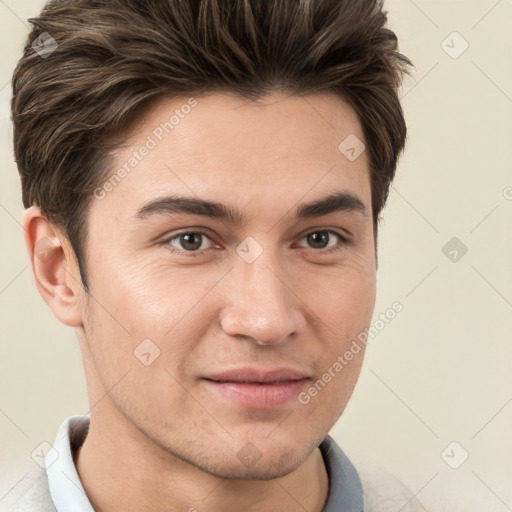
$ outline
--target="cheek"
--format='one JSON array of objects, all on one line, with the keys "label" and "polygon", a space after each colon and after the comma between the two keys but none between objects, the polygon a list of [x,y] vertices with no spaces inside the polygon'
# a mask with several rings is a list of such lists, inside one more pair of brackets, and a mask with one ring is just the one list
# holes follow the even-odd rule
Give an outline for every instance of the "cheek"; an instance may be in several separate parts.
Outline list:
[{"label": "cheek", "polygon": [[321,269],[302,275],[298,287],[300,295],[319,321],[323,322],[340,340],[356,334],[370,323],[374,307],[376,295],[376,288],[375,269],[365,259],[358,264],[327,270]]},{"label": "cheek", "polygon": [[223,274],[222,270],[214,269],[207,272],[193,266],[174,267],[168,264],[157,264],[140,260],[123,265],[121,256],[98,263],[101,270],[94,284],[94,292],[103,298],[108,311],[122,318],[125,326],[129,332],[139,332],[143,329],[162,335],[174,327],[194,309],[208,292],[213,289]]},{"label": "cheek", "polygon": [[[317,365],[319,383],[312,390],[311,403],[311,411],[317,408],[331,411],[334,416],[343,410],[350,397],[359,376],[364,357],[365,346],[358,337],[365,332],[370,324],[375,302],[376,290],[375,269],[362,258],[359,264],[347,266],[334,272],[326,273],[317,272],[314,280],[310,282],[310,277],[305,276],[303,283],[304,289],[303,293],[310,310],[314,312],[310,317],[309,321],[318,339],[316,354],[321,354]],[[316,394],[323,397],[318,400],[312,400]],[[310,285],[314,282],[315,286]]]},{"label": "cheek", "polygon": [[305,389],[298,397],[299,404],[307,418],[313,417],[322,422],[321,427],[327,431],[330,430],[344,410],[351,397],[359,376],[364,355],[364,345],[358,353],[352,355],[350,361],[344,360],[345,351],[334,351],[326,361],[316,380],[312,382],[310,387]]},{"label": "cheek", "polygon": [[138,352],[158,355],[151,367],[168,368],[179,380],[189,371],[187,362],[191,354],[201,342],[217,315],[211,292],[226,273],[222,268],[200,273],[197,267],[175,269],[168,266],[110,264],[108,259],[97,263],[97,271],[91,279],[91,299],[87,317],[93,329],[90,334],[91,348],[97,364],[104,368],[109,384],[130,368],[141,369],[140,361],[136,359]]}]

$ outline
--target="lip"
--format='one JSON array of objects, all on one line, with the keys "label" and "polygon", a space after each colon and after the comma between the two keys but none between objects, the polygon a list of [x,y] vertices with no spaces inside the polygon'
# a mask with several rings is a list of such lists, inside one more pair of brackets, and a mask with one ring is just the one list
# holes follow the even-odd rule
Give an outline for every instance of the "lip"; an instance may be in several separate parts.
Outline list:
[{"label": "lip", "polygon": [[296,397],[309,381],[311,377],[303,371],[287,368],[280,368],[272,370],[262,370],[251,368],[242,368],[208,375],[202,378],[203,382],[210,391],[222,399],[228,399],[230,403],[234,401],[243,407],[257,409],[273,409],[281,407]]},{"label": "lip", "polygon": [[277,368],[272,370],[268,370],[252,368],[246,367],[248,368],[239,368],[216,373],[205,376],[206,379],[216,381],[242,382],[247,383],[276,383],[284,381],[297,381],[305,378],[309,378],[308,374],[299,370],[288,368]]}]

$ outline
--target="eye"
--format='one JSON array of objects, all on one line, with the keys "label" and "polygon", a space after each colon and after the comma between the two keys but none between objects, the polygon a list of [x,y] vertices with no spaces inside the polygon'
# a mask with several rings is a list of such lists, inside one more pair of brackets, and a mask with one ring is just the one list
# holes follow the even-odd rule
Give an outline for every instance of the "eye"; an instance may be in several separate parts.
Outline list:
[{"label": "eye", "polygon": [[204,242],[207,240],[212,243],[211,239],[205,234],[201,232],[183,232],[173,236],[173,237],[167,240],[166,243],[173,247],[178,249],[178,251],[191,252],[197,252],[201,250],[205,250],[209,248]]},{"label": "eye", "polygon": [[[214,244],[210,237],[204,233],[199,231],[186,231],[174,235],[163,242],[172,252],[180,253],[186,253],[191,256],[198,255],[211,248]],[[302,241],[306,242],[307,248],[313,249],[317,253],[328,253],[343,249],[345,245],[349,242],[346,237],[332,230],[317,230],[307,234],[300,239],[299,246],[304,247]]]},{"label": "eye", "polygon": [[327,230],[317,230],[306,235],[300,240],[305,240],[312,249],[325,250],[322,252],[329,252],[341,249],[348,241],[345,237],[335,231]]}]

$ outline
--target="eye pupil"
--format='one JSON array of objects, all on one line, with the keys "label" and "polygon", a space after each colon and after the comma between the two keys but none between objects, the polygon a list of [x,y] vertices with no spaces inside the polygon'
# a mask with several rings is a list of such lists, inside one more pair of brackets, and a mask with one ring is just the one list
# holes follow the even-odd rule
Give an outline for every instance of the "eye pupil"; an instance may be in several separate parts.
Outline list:
[{"label": "eye pupil", "polygon": [[193,250],[200,249],[202,240],[201,239],[202,235],[198,233],[186,233],[181,235],[180,236],[180,241],[184,249]]},{"label": "eye pupil", "polygon": [[325,232],[315,232],[317,233],[312,233],[308,235],[308,243],[309,243],[315,248],[324,248],[328,245],[329,239],[329,234]]}]

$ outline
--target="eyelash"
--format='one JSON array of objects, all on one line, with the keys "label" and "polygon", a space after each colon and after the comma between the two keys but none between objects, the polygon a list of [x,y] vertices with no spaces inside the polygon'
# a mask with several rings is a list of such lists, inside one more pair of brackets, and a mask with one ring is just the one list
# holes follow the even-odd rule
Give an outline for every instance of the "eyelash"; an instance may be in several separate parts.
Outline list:
[{"label": "eyelash", "polygon": [[[190,251],[176,249],[170,245],[170,242],[177,239],[181,236],[188,234],[197,234],[205,237],[211,240],[211,237],[202,231],[183,231],[173,235],[173,236],[162,241],[161,244],[167,247],[170,252],[175,253],[184,254],[188,257],[194,257],[203,255],[209,249]],[[330,254],[343,250],[350,242],[350,240],[336,231],[324,229],[322,230],[314,230],[307,233],[301,237],[301,240],[312,234],[327,233],[337,236],[341,242],[332,247],[327,249],[318,249],[310,248],[309,250],[318,254]]]}]

